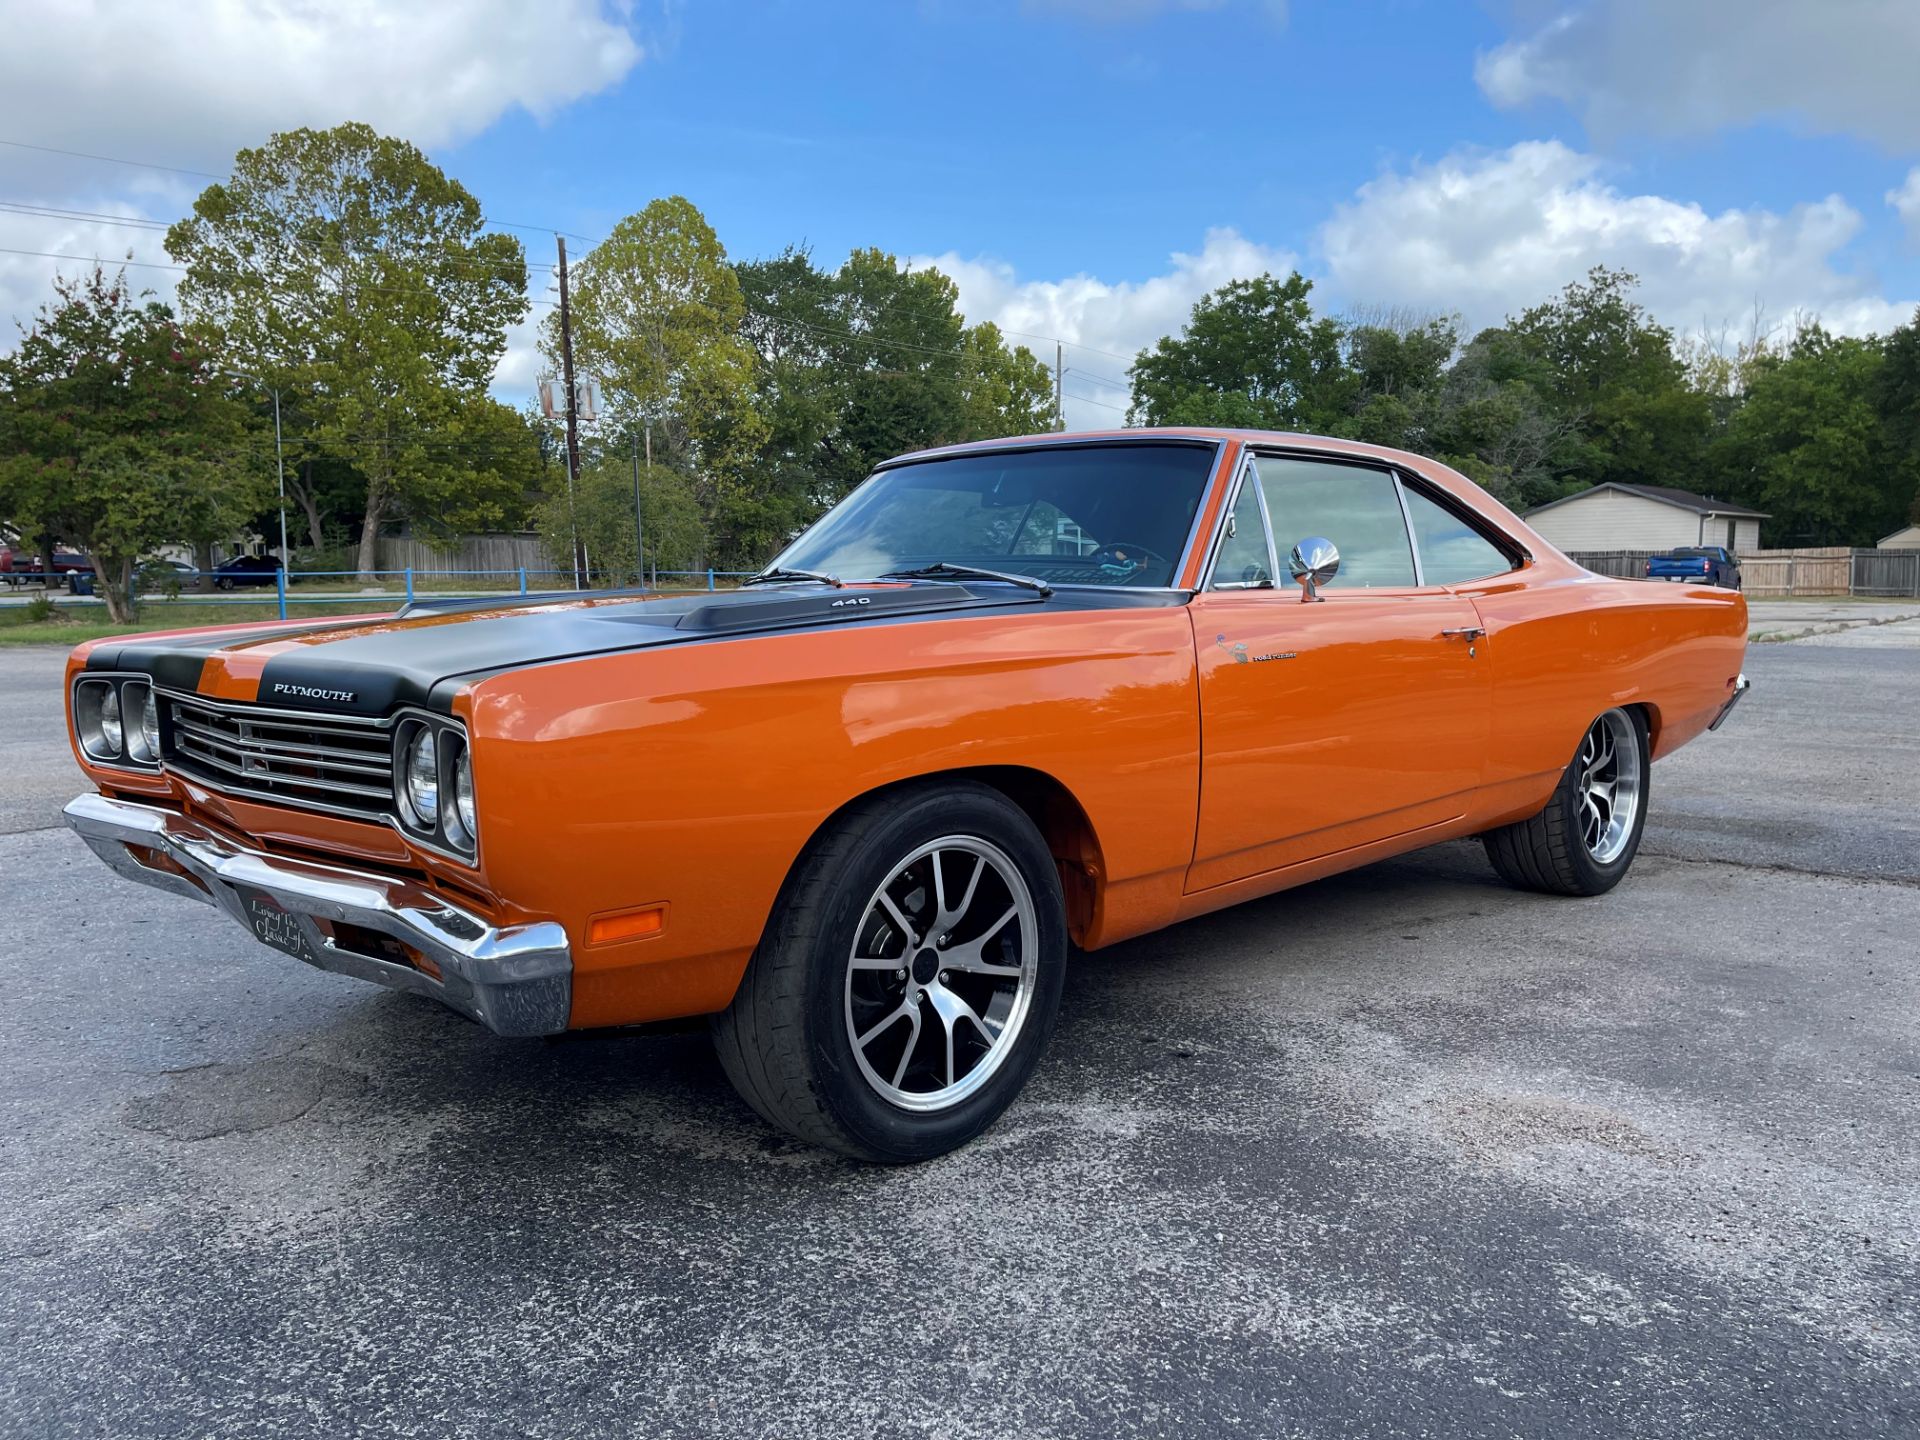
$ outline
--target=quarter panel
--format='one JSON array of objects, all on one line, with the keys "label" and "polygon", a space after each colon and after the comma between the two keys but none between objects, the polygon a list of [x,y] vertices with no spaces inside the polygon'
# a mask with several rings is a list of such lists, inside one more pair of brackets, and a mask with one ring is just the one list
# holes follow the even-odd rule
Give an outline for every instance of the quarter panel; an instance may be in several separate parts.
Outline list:
[{"label": "quarter panel", "polygon": [[1654,757],[1660,758],[1703,731],[1730,697],[1745,651],[1746,605],[1740,593],[1702,587],[1663,587],[1639,581],[1605,579],[1570,566],[1546,566],[1458,589],[1472,600],[1489,632],[1485,652],[1493,666],[1494,703],[1483,824],[1492,825],[1538,809],[1575,752],[1582,732],[1599,713],[1614,706],[1645,705],[1653,720]]}]

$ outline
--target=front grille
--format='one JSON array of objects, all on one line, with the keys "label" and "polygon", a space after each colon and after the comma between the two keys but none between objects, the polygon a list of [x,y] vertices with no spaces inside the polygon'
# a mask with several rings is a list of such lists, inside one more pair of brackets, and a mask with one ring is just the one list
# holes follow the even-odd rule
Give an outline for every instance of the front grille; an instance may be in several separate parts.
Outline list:
[{"label": "front grille", "polygon": [[164,763],[218,791],[382,819],[393,812],[391,731],[384,723],[331,716],[307,716],[258,711],[253,707],[167,697],[167,725],[163,733]]}]

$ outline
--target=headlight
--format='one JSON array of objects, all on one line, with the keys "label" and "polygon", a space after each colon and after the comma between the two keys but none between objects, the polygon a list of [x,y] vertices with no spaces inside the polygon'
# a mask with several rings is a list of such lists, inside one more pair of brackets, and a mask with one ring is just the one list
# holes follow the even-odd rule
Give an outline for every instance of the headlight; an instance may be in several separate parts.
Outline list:
[{"label": "headlight", "polygon": [[[151,686],[143,682],[129,682],[120,689],[121,703],[127,712],[138,712],[137,730],[128,737],[128,758],[142,764],[153,765],[159,762],[160,745],[157,700]],[[125,716],[121,726],[125,730]]]},{"label": "headlight", "polygon": [[75,691],[75,722],[82,748],[91,760],[112,761],[121,758],[124,737],[117,688],[111,681],[91,680],[80,682]]},{"label": "headlight", "polygon": [[108,688],[101,699],[99,714],[99,725],[107,753],[118,756],[121,752],[124,744],[124,732],[120,708],[120,700],[117,688]]},{"label": "headlight", "polygon": [[431,728],[422,725],[409,744],[405,758],[404,795],[416,819],[424,828],[431,828],[437,823],[439,802],[438,758],[434,733]]},{"label": "headlight", "polygon": [[470,748],[462,744],[455,760],[453,774],[454,824],[449,825],[450,837],[466,848],[473,847],[477,833],[477,816],[474,794]]}]

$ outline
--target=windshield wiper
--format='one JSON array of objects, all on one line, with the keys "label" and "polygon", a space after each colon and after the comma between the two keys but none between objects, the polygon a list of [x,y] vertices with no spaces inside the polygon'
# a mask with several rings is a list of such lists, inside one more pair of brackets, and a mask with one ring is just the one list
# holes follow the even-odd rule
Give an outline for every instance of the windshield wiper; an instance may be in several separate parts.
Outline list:
[{"label": "windshield wiper", "polygon": [[799,580],[810,580],[826,584],[835,588],[843,588],[844,582],[836,575],[820,571],[776,566],[759,573],[741,582],[743,587],[757,584]]},{"label": "windshield wiper", "polygon": [[1029,576],[942,561],[920,567],[886,572],[877,578],[887,579],[940,578],[944,577],[985,579],[1008,583],[1033,590],[1045,598],[1053,593],[1053,587],[1043,581]]}]

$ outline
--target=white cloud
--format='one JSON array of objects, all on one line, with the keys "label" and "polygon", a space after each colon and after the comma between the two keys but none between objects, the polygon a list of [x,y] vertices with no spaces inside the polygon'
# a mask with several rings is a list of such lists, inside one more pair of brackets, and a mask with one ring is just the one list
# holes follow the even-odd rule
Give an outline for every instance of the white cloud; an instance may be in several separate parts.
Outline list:
[{"label": "white cloud", "polygon": [[[0,210],[0,327],[0,353],[11,350],[19,335],[17,325],[30,325],[42,303],[54,300],[53,280],[57,274],[76,279],[90,272],[94,257],[111,273],[133,252],[143,259],[166,262],[157,231],[91,220],[67,220]],[[171,268],[127,267],[128,280],[135,293],[151,291],[156,299],[171,302],[179,273]],[[135,221],[144,219],[140,208],[132,203],[95,200],[82,208]],[[53,259],[49,254],[82,258]]]},{"label": "white cloud", "polygon": [[[168,222],[181,216],[210,175],[224,172],[237,148],[259,144],[275,131],[358,119],[427,147],[469,139],[515,109],[540,117],[618,82],[643,58],[625,0],[406,0],[206,0],[169,6],[138,0],[94,0],[87,4],[42,4],[0,44],[0,135],[46,149],[0,146],[0,187],[8,201],[44,201],[49,208]],[[84,274],[89,261],[8,252],[27,251],[99,258],[110,269],[128,256],[155,264],[129,266],[132,285],[171,300],[179,272],[168,267],[159,231],[76,217],[0,211],[0,315],[26,324],[52,293],[55,274]],[[514,332],[497,381],[502,396],[518,403],[533,379],[532,333]],[[88,154],[186,169],[151,169],[87,160]],[[17,332],[4,324],[0,350],[11,349]]]},{"label": "white cloud", "polygon": [[1755,208],[1710,214],[1697,204],[1654,195],[1624,193],[1602,178],[1599,161],[1556,142],[1530,142],[1497,152],[1460,154],[1371,181],[1337,209],[1317,236],[1328,297],[1343,304],[1389,303],[1463,313],[1471,331],[1546,298],[1597,264],[1630,270],[1641,278],[1640,299],[1659,319],[1681,331],[1741,328],[1758,304],[1777,322],[1798,311],[1816,313],[1829,328],[1848,333],[1884,332],[1913,314],[1913,302],[1889,303],[1869,277],[1843,269],[1839,255],[1862,227],[1862,217],[1836,194],[1781,213]]},{"label": "white cloud", "polygon": [[1806,132],[1862,135],[1894,150],[1920,147],[1920,5],[1911,0],[1596,0],[1574,7],[1562,0],[1556,14],[1535,29],[1480,56],[1475,70],[1481,89],[1495,104],[1511,107],[1542,99],[1560,100],[1580,112],[1593,131],[1701,134],[1761,119],[1780,120]]},{"label": "white cloud", "polygon": [[959,306],[970,324],[990,320],[1009,333],[1011,343],[1025,344],[1051,366],[1056,356],[1046,336],[1066,341],[1065,408],[1070,429],[1108,428],[1122,422],[1128,394],[1126,371],[1134,353],[1183,326],[1196,299],[1230,281],[1271,271],[1283,275],[1300,263],[1293,253],[1254,243],[1231,229],[1213,229],[1198,254],[1174,254],[1167,272],[1139,281],[1108,282],[1083,273],[1059,280],[1021,280],[1010,266],[992,259],[964,258],[955,253],[913,257],[911,264],[936,268],[953,279],[960,291]]},{"label": "white cloud", "polygon": [[[643,56],[639,42],[598,0],[406,0],[209,0],[159,5],[150,0],[95,0],[86,4],[39,4],[10,24],[0,54],[0,134],[63,149],[223,172],[237,147],[262,142],[273,131],[357,119],[427,147],[475,135],[515,107],[541,116],[620,81]],[[46,182],[54,175],[100,176],[103,166],[12,150],[0,153],[0,176],[36,179],[43,193],[73,189]]]},{"label": "white cloud", "polygon": [[1920,165],[1910,171],[1902,185],[1886,193],[1885,200],[1900,216],[1907,229],[1909,240],[1916,246],[1920,246]]}]

